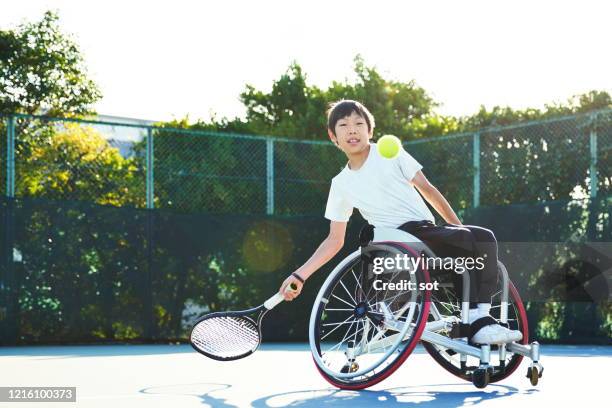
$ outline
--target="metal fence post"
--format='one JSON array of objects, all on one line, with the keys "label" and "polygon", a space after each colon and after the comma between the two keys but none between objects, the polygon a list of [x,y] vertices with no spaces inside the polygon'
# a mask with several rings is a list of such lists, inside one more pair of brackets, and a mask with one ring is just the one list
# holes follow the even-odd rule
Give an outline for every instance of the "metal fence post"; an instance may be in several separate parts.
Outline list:
[{"label": "metal fence post", "polygon": [[6,185],[5,195],[7,199],[4,215],[3,225],[4,225],[3,237],[4,245],[0,250],[1,257],[0,262],[0,288],[4,298],[0,305],[0,321],[3,335],[0,335],[0,342],[4,344],[11,345],[16,344],[18,336],[18,322],[17,317],[19,309],[19,305],[17,301],[15,280],[14,257],[15,238],[14,234],[15,224],[14,198],[15,192],[15,116],[9,116],[7,120]]},{"label": "metal fence post", "polygon": [[266,214],[270,215],[274,215],[274,141],[271,137],[266,140],[266,203],[267,201],[266,210]]},{"label": "metal fence post", "polygon": [[152,128],[148,126],[146,138],[146,229],[146,245],[147,267],[144,285],[143,310],[144,314],[143,319],[143,334],[145,339],[149,340],[153,339],[154,335],[153,329],[154,325],[154,318],[152,294],[154,265],[154,253],[153,248],[155,243],[154,236],[154,151]]},{"label": "metal fence post", "polygon": [[591,198],[596,198],[597,196],[598,185],[597,162],[597,135],[596,130],[592,128],[590,132],[590,195]]},{"label": "metal fence post", "polygon": [[153,141],[152,128],[147,128],[146,145],[146,208],[150,209],[154,209],[154,150]]},{"label": "metal fence post", "polygon": [[473,208],[479,207],[480,203],[480,133],[474,133],[473,138],[473,168],[474,172],[473,179]]}]

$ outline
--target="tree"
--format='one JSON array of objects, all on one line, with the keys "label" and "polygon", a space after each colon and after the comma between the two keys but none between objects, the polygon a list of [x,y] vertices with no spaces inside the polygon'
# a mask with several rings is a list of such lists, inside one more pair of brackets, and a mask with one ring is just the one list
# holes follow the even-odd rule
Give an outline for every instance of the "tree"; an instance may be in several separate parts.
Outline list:
[{"label": "tree", "polygon": [[[144,207],[144,182],[135,159],[122,157],[117,148],[111,147],[102,135],[91,127],[69,123],[64,125],[40,126],[30,130],[31,150],[19,163],[19,182],[17,186],[18,208],[16,212],[17,240],[15,244],[28,260],[19,267],[22,278],[18,291],[21,321],[20,333],[29,341],[56,335],[70,341],[80,341],[86,336],[109,338],[130,338],[142,334],[134,329],[142,319],[143,304],[139,299],[141,285],[132,284],[128,277],[142,275],[140,267],[145,264],[143,247],[145,222],[144,213],[114,207]],[[123,319],[113,321],[113,317],[122,315]],[[126,327],[125,320],[136,322]],[[32,325],[36,320],[43,323]]]},{"label": "tree", "polygon": [[373,114],[376,121],[376,135],[391,134],[400,136],[406,140],[419,137],[412,125],[413,120],[422,120],[433,113],[434,109],[437,105],[424,89],[420,87],[413,81],[407,83],[386,79],[373,67],[368,67],[360,55],[355,56],[355,66],[354,71],[358,79],[353,85],[347,81],[341,82],[334,81],[331,86],[326,92],[326,97],[329,102],[341,99],[354,99],[364,103]]},{"label": "tree", "polygon": [[274,81],[271,92],[266,93],[248,85],[240,97],[247,110],[246,122],[254,133],[262,133],[300,139],[316,139],[325,140],[325,113],[330,103],[342,99],[354,99],[362,102],[371,110],[376,119],[376,135],[388,133],[396,134],[408,138],[415,137],[419,128],[411,125],[414,120],[422,120],[428,115],[432,114],[436,105],[423,88],[416,85],[413,81],[406,83],[385,79],[375,68],[367,66],[359,54],[355,59],[354,71],[356,76],[356,81],[334,81],[328,89],[323,90],[315,86],[309,86],[306,81],[307,77],[298,63],[293,62],[279,80]]},{"label": "tree", "polygon": [[142,207],[144,198],[144,183],[139,178],[137,166],[134,158],[126,159],[121,156],[117,148],[111,147],[101,134],[91,127],[67,123],[63,125],[63,129],[50,132],[46,129],[36,132],[35,142],[30,152],[21,163],[21,180],[17,187],[17,195],[21,197],[41,197],[62,200],[83,200],[105,205]]},{"label": "tree", "polygon": [[245,119],[214,118],[208,122],[201,121],[191,125],[183,121],[181,125],[194,130],[209,130],[271,135],[299,139],[326,140],[325,130],[326,126],[325,114],[330,102],[342,99],[353,99],[363,102],[372,112],[376,120],[375,136],[394,134],[406,141],[439,136],[460,132],[470,132],[490,126],[499,126],[588,112],[612,107],[612,98],[604,91],[593,91],[572,97],[564,103],[545,105],[544,109],[529,108],[521,110],[497,106],[488,111],[483,105],[478,112],[470,116],[456,117],[441,115],[435,111],[439,104],[430,97],[427,92],[413,81],[402,82],[384,78],[374,66],[368,66],[361,56],[357,55],[354,60],[355,81],[334,81],[326,90],[307,84],[307,75],[296,61],[292,62],[285,73],[277,80],[273,81],[271,92],[264,92],[248,84],[239,96],[247,111]]},{"label": "tree", "polygon": [[532,121],[576,114],[612,108],[612,98],[607,92],[593,90],[584,94],[576,95],[568,99],[566,103],[552,104],[547,104],[543,110],[535,108],[528,108],[521,110],[516,110],[509,107],[494,106],[489,112],[483,105],[476,114],[458,119],[457,131],[472,131],[491,126],[501,126],[514,124],[522,122]]},{"label": "tree", "polygon": [[57,14],[47,10],[40,22],[22,24],[15,30],[0,30],[0,113],[25,113],[29,114],[42,113],[52,116],[82,115],[91,112],[91,105],[101,98],[101,94],[95,83],[88,77],[82,56],[77,45],[70,36],[61,32]]},{"label": "tree", "polygon": [[306,76],[297,62],[293,62],[279,80],[274,81],[271,92],[265,93],[256,89],[250,85],[246,85],[246,89],[239,97],[247,109],[247,116],[246,121],[253,132],[302,139],[319,139],[325,128],[324,115],[328,99],[320,89],[306,84]]}]

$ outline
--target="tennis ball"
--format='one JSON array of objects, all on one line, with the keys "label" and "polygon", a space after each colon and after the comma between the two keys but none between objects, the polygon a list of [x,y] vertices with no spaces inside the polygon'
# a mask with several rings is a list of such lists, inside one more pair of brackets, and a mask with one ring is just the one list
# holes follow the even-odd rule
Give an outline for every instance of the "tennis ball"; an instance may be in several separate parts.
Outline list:
[{"label": "tennis ball", "polygon": [[391,135],[384,135],[379,139],[377,143],[377,147],[379,154],[383,157],[388,159],[392,159],[396,158],[399,154],[401,149],[401,143],[400,139],[395,136]]}]

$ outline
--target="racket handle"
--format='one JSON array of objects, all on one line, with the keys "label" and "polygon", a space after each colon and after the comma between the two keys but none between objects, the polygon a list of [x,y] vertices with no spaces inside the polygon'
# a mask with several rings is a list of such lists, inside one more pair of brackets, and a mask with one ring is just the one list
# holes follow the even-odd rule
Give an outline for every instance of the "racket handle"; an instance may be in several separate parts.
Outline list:
[{"label": "racket handle", "polygon": [[[283,301],[284,299],[283,295],[279,293],[276,293],[276,294],[264,302],[264,307],[269,310],[273,308]],[[297,286],[293,283],[286,287],[285,292],[288,292],[297,290]]]}]

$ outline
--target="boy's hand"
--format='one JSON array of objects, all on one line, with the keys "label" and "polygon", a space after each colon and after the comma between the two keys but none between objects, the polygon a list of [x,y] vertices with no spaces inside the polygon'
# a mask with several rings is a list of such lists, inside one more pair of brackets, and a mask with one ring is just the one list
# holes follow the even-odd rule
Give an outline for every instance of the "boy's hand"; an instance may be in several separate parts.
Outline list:
[{"label": "boy's hand", "polygon": [[[297,297],[301,292],[303,285],[303,283],[294,276],[290,275],[285,279],[280,288],[279,291],[283,296],[286,301],[290,301]],[[290,284],[294,284],[297,286],[297,290],[293,291],[294,290],[289,290],[285,292],[285,290]]]}]

